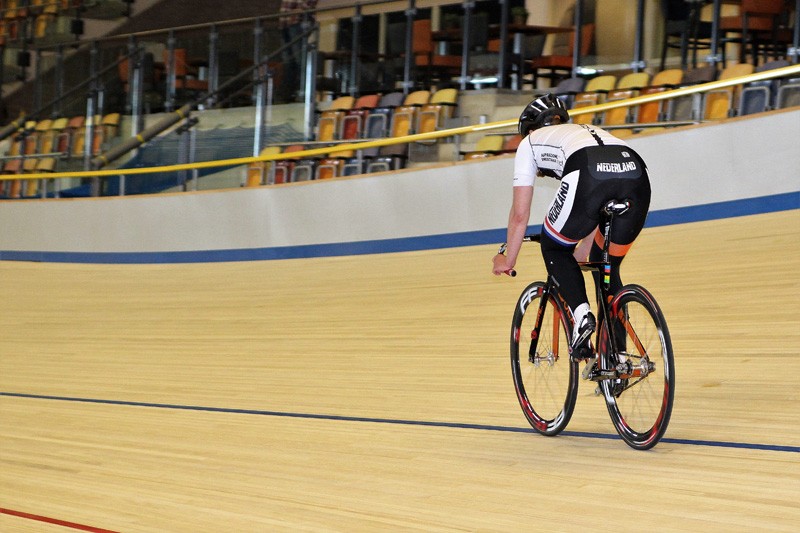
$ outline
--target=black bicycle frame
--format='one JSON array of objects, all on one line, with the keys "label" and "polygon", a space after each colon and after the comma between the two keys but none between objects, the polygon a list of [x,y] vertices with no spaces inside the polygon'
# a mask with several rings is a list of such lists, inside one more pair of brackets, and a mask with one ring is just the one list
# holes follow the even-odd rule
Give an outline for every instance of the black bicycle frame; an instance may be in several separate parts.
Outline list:
[{"label": "black bicycle frame", "polygon": [[[607,203],[601,211],[604,241],[601,262],[578,262],[582,270],[602,272],[603,276],[603,283],[595,287],[598,294],[598,319],[602,326],[596,333],[596,347],[600,339],[601,331],[605,329],[607,342],[610,342],[610,353],[618,353],[617,349],[618,343],[610,327],[608,318],[610,314],[609,306],[611,298],[609,298],[611,268],[609,251],[610,245],[610,233],[615,215],[620,215],[630,208],[629,200],[618,201],[614,200]],[[554,278],[548,274],[547,280],[543,289],[529,351],[531,360],[535,355],[544,314],[549,294],[557,284]],[[540,241],[540,235],[526,235],[522,240],[530,242]],[[571,314],[569,307],[565,305],[566,312]],[[570,316],[570,323],[574,323],[574,318]]]}]

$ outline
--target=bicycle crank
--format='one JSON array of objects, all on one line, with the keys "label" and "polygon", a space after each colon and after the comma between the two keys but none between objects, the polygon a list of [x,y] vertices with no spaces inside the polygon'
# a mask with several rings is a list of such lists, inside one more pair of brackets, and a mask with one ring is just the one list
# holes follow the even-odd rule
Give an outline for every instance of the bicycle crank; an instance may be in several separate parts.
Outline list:
[{"label": "bicycle crank", "polygon": [[614,369],[602,369],[598,367],[597,359],[588,361],[581,374],[583,380],[598,381],[613,379],[624,380],[634,378],[643,379],[651,373],[655,371],[655,364],[645,358],[641,360],[637,365],[628,360],[617,363]]}]

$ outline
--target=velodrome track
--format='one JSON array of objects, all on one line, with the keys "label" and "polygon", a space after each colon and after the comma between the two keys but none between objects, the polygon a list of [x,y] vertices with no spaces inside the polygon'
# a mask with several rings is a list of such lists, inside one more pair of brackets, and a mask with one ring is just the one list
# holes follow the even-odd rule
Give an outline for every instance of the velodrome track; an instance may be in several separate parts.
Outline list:
[{"label": "velodrome track", "polygon": [[371,255],[266,261],[143,265],[0,262],[3,324],[0,337],[0,530],[13,532],[106,531],[132,532],[311,531],[612,531],[795,531],[800,521],[800,393],[796,384],[800,369],[800,209],[647,228],[625,262],[622,279],[646,285],[658,299],[668,321],[676,355],[677,390],[673,417],[665,439],[649,453],[632,451],[616,436],[601,399],[583,382],[575,413],[565,435],[548,439],[532,432],[517,405],[510,373],[507,338],[514,301],[525,283],[545,276],[538,252],[532,245],[518,266],[518,278],[497,278],[489,274],[494,245]]}]

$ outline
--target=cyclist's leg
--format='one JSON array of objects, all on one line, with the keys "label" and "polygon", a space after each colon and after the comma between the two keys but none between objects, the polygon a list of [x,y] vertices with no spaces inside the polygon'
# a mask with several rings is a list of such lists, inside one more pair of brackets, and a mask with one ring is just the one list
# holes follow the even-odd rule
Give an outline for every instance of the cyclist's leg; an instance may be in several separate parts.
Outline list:
[{"label": "cyclist's leg", "polygon": [[[609,291],[611,295],[616,294],[622,286],[620,270],[622,261],[643,228],[649,208],[651,190],[646,170],[639,179],[613,180],[617,183],[611,183],[603,195],[603,202],[613,199],[631,199],[631,209],[615,219],[611,229],[609,252],[611,267],[611,274]],[[601,261],[604,238],[601,232],[597,232],[589,256],[590,261]],[[596,287],[603,282],[603,275],[598,272],[592,272]]]},{"label": "cyclist's leg", "polygon": [[[584,279],[573,253],[578,242],[591,233],[598,221],[585,215],[588,211],[584,207],[586,193],[581,191],[588,188],[587,177],[582,167],[575,168],[573,165],[574,170],[565,174],[558,192],[551,203],[542,228],[541,250],[547,270],[559,285],[559,291],[569,307],[575,320],[573,348],[580,344],[584,353],[582,357],[591,357],[591,346],[587,339],[595,328],[594,319],[590,312]],[[580,358],[581,354],[574,352],[573,357]]]},{"label": "cyclist's leg", "polygon": [[[650,188],[646,171],[642,177],[634,180],[621,180],[609,189],[609,194],[605,201],[613,199],[631,199],[631,209],[622,215],[615,218],[611,230],[609,250],[609,260],[611,267],[609,286],[609,298],[618,293],[623,285],[621,278],[621,265],[627,253],[643,228],[649,207],[650,197]],[[601,261],[604,242],[604,235],[597,231],[589,256],[590,261]],[[614,335],[617,340],[619,350],[626,351],[626,333],[622,324],[616,321],[610,322],[615,329]],[[592,271],[598,303],[601,295],[600,287],[603,282],[603,274],[598,271]]]}]

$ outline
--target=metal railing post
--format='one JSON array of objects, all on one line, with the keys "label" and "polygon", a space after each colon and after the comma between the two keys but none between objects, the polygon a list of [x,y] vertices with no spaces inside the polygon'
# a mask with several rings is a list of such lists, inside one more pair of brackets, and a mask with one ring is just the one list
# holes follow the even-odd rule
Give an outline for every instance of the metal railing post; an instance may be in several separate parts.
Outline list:
[{"label": "metal railing post", "polygon": [[646,63],[643,58],[643,44],[644,26],[645,4],[645,0],[638,0],[634,49],[634,54],[633,61],[631,65],[632,71],[638,73],[645,69]]},{"label": "metal railing post", "polygon": [[[97,110],[97,103],[96,101],[98,93],[97,66],[98,47],[95,41],[90,49],[89,74],[91,80],[87,96],[86,111],[83,154],[83,166],[84,170],[91,170],[91,164],[94,135],[95,121],[95,117]],[[91,196],[100,196],[100,178],[91,178]]]},{"label": "metal railing post", "polygon": [[795,5],[794,14],[795,16],[793,26],[793,37],[792,46],[787,51],[787,55],[793,64],[800,62],[800,0],[796,0]]},{"label": "metal railing post", "polygon": [[499,49],[498,72],[498,88],[506,88],[506,76],[509,62],[508,37],[508,25],[509,9],[508,0],[499,0],[501,16],[500,29],[500,42]]},{"label": "metal railing post", "polygon": [[583,39],[582,33],[583,19],[583,0],[576,0],[575,4],[574,25],[573,65],[571,76],[574,76],[580,72],[581,55],[581,51]]},{"label": "metal railing post", "polygon": [[[208,70],[206,74],[208,81],[208,90],[214,96],[219,86],[219,34],[216,25],[212,25],[209,35]],[[216,98],[212,95],[205,104],[209,107],[212,107]]]},{"label": "metal railing post", "polygon": [[356,3],[354,16],[352,18],[352,37],[351,54],[350,75],[349,92],[350,96],[355,96],[359,92],[360,80],[360,29],[362,18],[361,4]]},{"label": "metal railing post", "polygon": [[710,54],[706,57],[706,61],[713,66],[722,61],[722,57],[719,51],[719,26],[721,10],[721,0],[713,0],[713,5],[712,26],[711,31]]},{"label": "metal railing post", "polygon": [[310,42],[306,39],[303,40],[306,44],[307,53],[305,66],[304,85],[304,139],[311,140],[313,136],[316,108],[316,79],[318,52],[319,26],[317,25],[311,35],[314,42]]},{"label": "metal railing post", "polygon": [[174,30],[170,30],[167,39],[167,69],[165,103],[165,110],[168,112],[173,112],[176,98],[176,81],[177,81],[175,65],[176,65],[175,50],[176,39],[175,37]]},{"label": "metal railing post", "polygon": [[63,114],[61,106],[62,104],[64,93],[64,49],[62,45],[60,45],[57,50],[55,70],[55,83],[56,87],[55,102],[52,110],[53,114],[59,116]]},{"label": "metal railing post", "polygon": [[464,12],[463,19],[462,46],[462,61],[460,81],[460,90],[465,90],[469,79],[469,66],[471,26],[472,22],[472,15],[475,4],[474,0],[464,0],[463,7]]},{"label": "metal railing post", "polygon": [[412,79],[411,81],[413,56],[413,24],[416,13],[415,0],[409,0],[409,8],[405,11],[406,19],[406,34],[403,83],[402,81],[403,94],[407,95],[413,85]]},{"label": "metal railing post", "polygon": [[[253,65],[258,65],[262,59],[262,50],[261,52],[264,31],[262,19],[255,19],[253,31]],[[257,68],[253,70],[252,77],[254,83],[257,83],[261,76],[260,69]],[[254,92],[251,96],[251,102],[255,105],[257,100],[257,96]]]}]

